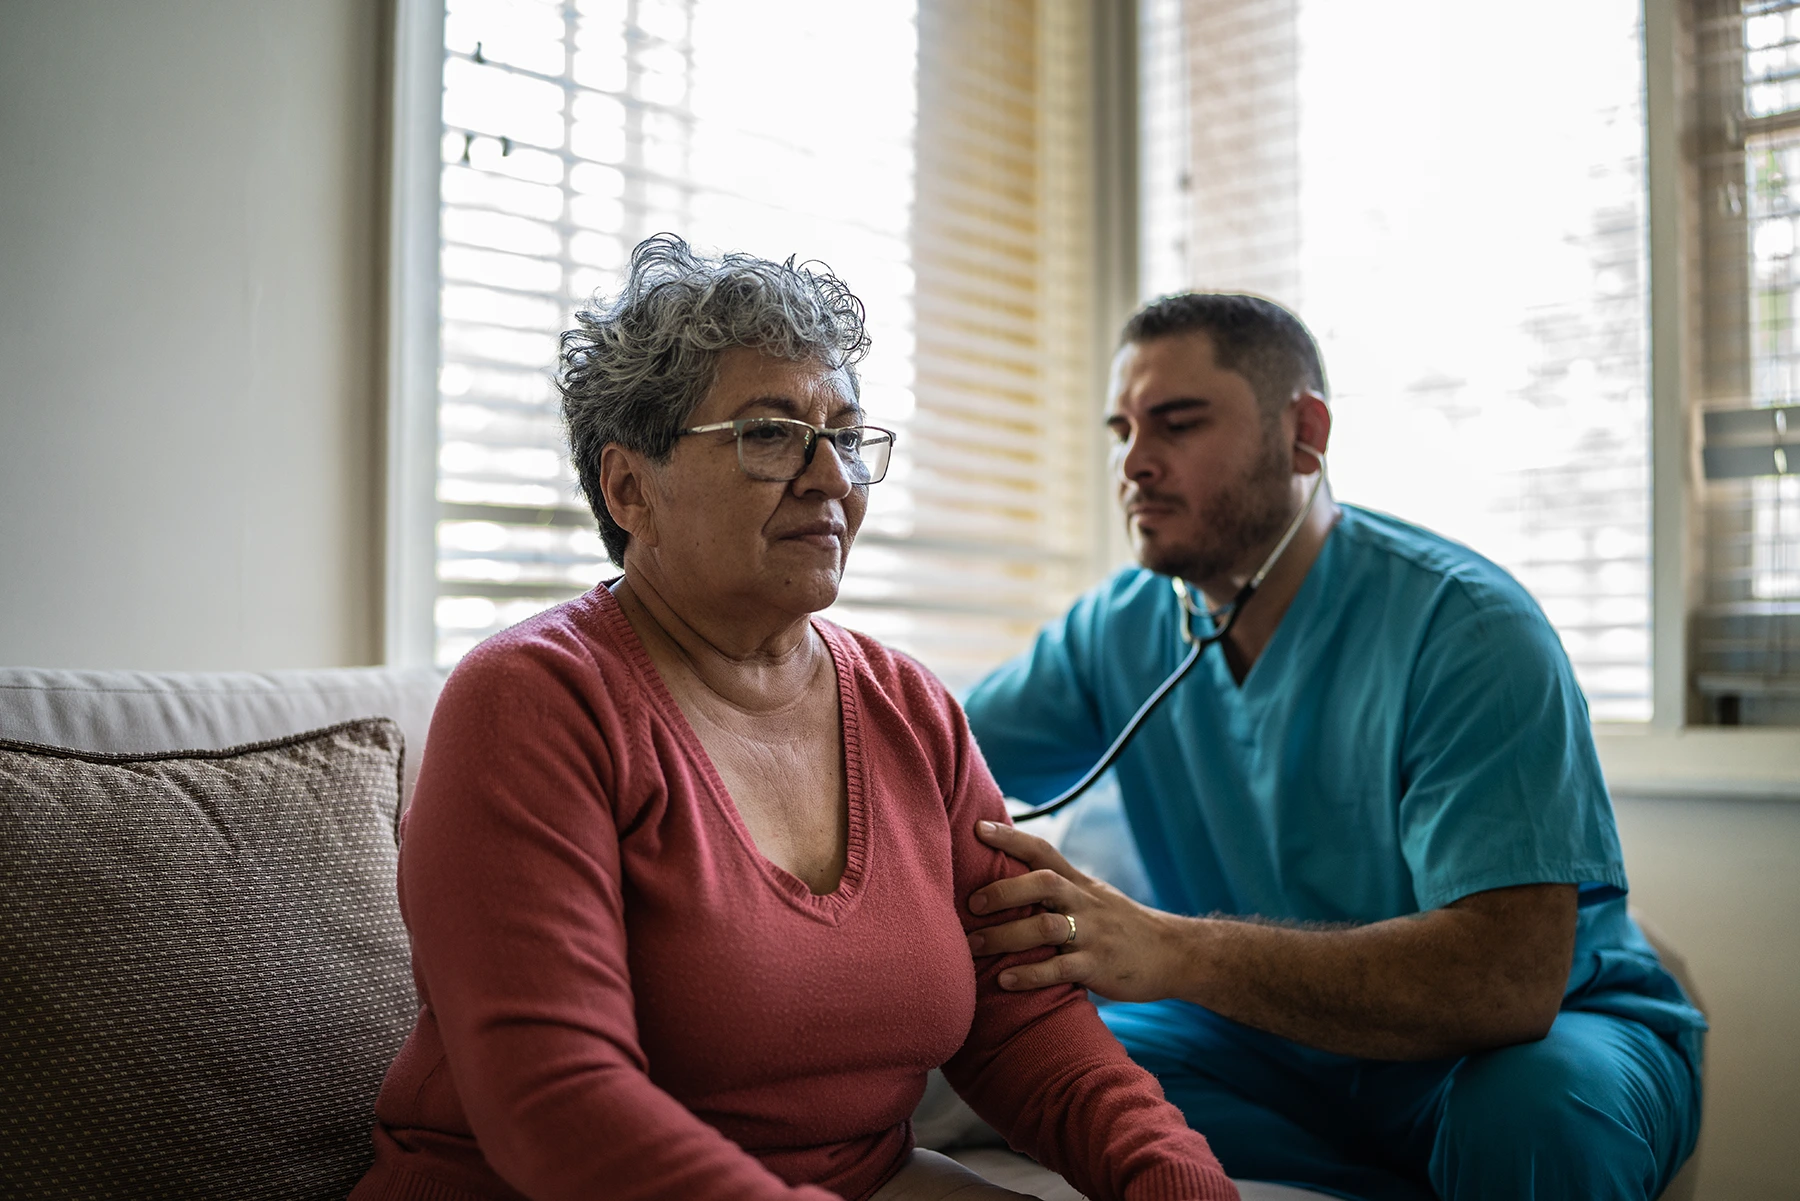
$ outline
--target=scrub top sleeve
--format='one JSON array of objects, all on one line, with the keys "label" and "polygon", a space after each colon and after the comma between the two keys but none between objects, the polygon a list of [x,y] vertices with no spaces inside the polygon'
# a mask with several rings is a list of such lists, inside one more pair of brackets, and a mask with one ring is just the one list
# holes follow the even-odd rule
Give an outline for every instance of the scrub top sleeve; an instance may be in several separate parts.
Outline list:
[{"label": "scrub top sleeve", "polygon": [[1626,884],[1616,827],[1593,745],[1586,704],[1554,629],[1527,597],[1499,595],[1452,580],[1446,584],[1418,652],[1411,678],[1401,756],[1402,788],[1398,813],[1401,850],[1410,870],[1418,909],[1436,908],[1478,891],[1534,883],[1571,883],[1581,886],[1584,905],[1622,895]]},{"label": "scrub top sleeve", "polygon": [[1099,589],[1082,597],[1070,611],[1041,630],[1030,649],[994,670],[971,690],[963,705],[974,736],[992,774],[1005,794],[1034,804],[1052,797],[1076,781],[1092,764],[1106,745],[1092,683],[1094,652],[1105,597]]}]

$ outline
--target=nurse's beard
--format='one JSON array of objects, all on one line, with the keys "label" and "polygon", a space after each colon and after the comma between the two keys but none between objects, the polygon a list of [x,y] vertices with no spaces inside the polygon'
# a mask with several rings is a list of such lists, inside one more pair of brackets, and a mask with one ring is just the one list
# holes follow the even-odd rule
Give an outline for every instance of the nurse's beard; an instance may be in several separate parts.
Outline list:
[{"label": "nurse's beard", "polygon": [[1173,544],[1136,537],[1137,556],[1144,567],[1160,574],[1178,576],[1196,584],[1222,583],[1236,575],[1247,576],[1256,570],[1298,510],[1292,492],[1292,455],[1277,427],[1267,432],[1258,458],[1245,466],[1240,477],[1214,495],[1199,512],[1192,536]]}]

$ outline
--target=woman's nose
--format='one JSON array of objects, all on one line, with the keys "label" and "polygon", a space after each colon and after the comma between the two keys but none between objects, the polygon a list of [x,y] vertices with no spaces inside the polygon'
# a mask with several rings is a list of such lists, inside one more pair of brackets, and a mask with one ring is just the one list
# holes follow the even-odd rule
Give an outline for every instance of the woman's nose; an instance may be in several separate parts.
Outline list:
[{"label": "woman's nose", "polygon": [[792,485],[796,493],[802,495],[811,492],[818,492],[835,499],[848,495],[853,485],[841,459],[835,442],[821,435],[814,442],[810,461]]}]

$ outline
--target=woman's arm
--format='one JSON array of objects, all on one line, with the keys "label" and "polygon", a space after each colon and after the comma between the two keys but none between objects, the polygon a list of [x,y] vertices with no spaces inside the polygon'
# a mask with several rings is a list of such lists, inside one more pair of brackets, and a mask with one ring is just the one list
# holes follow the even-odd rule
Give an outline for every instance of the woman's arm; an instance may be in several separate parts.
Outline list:
[{"label": "woman's arm", "polygon": [[[977,960],[977,1015],[963,1048],[944,1066],[945,1076],[976,1112],[1005,1135],[1010,1143],[1061,1174],[1093,1201],[1206,1201],[1238,1196],[1201,1135],[1191,1130],[1148,1072],[1134,1064],[1101,1022],[1086,993],[1072,987],[1023,993],[1002,991],[996,980],[1001,970],[1046,958],[1050,952],[1041,950]],[[956,744],[956,775],[948,796],[958,908],[966,931],[1024,916],[1022,909],[974,916],[963,901],[982,885],[1027,869],[977,839],[977,820],[1006,821],[1000,794],[974,745],[960,711],[948,699]]]},{"label": "woman's arm", "polygon": [[616,800],[630,739],[591,662],[551,642],[520,640],[477,650],[449,680],[432,721],[430,744],[402,843],[400,877],[416,972],[440,1033],[456,1095],[487,1163],[512,1186],[533,1199],[750,1198],[828,1200],[823,1189],[792,1188],[650,1081],[637,1035],[629,973]]}]

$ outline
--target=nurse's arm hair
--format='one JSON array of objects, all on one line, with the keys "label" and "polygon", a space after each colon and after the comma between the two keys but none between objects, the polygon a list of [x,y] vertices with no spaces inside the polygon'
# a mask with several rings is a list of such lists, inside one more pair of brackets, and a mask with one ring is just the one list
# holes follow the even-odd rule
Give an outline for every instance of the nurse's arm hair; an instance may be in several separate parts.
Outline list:
[{"label": "nurse's arm hair", "polygon": [[979,837],[1035,869],[1028,874],[990,884],[971,896],[969,906],[976,914],[1035,904],[1054,911],[983,929],[970,937],[971,951],[981,956],[1065,943],[1073,916],[1078,934],[1069,951],[1001,973],[1001,987],[1025,989],[1072,981],[1114,1000],[1186,999],[1236,1021],[1326,1051],[1374,1059],[1417,1060],[1453,1056],[1543,1038],[1558,1013],[1570,972],[1576,931],[1576,886],[1563,884],[1533,884],[1474,893],[1435,910],[1364,925],[1323,928],[1219,917],[1185,918],[1143,906],[1106,884],[1077,872],[1049,843],[1011,827],[983,823]]}]

